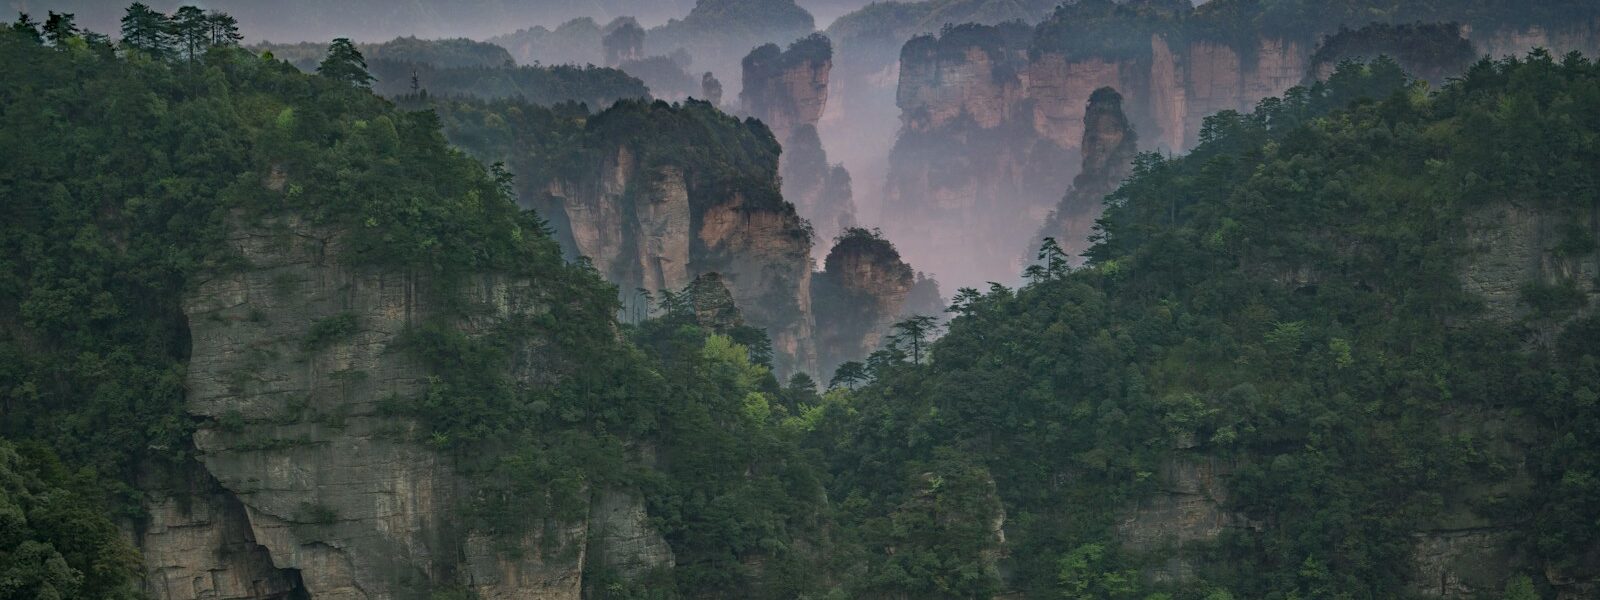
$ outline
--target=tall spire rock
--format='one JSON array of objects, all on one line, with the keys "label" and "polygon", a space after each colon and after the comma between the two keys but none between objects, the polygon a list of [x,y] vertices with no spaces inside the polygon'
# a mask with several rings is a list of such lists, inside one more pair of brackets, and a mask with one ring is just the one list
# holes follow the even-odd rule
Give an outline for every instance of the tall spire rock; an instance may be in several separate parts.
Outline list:
[{"label": "tall spire rock", "polygon": [[917,283],[914,272],[891,243],[876,232],[861,228],[849,228],[839,237],[827,256],[824,270],[812,279],[812,295],[816,312],[820,375],[827,377],[843,362],[862,359],[880,347],[884,335],[895,320],[904,314],[908,296]]},{"label": "tall spire rock", "polygon": [[819,239],[831,239],[856,223],[849,173],[840,165],[830,165],[816,128],[827,101],[829,76],[832,66],[832,44],[826,36],[814,34],[796,41],[782,52],[776,44],[767,44],[753,50],[743,61],[741,103],[744,111],[765,123],[783,148],[780,170],[783,197],[795,205],[798,213],[810,221]]},{"label": "tall spire rock", "polygon": [[801,125],[815,126],[822,115],[828,97],[828,81],[832,66],[832,44],[827,37],[819,33],[797,40],[784,50],[775,44],[767,44],[754,48],[742,61],[742,85],[740,96],[743,111],[765,123],[778,141],[786,146],[792,134]]},{"label": "tall spire rock", "polygon": [[1092,92],[1085,111],[1082,144],[1082,166],[1071,187],[1051,214],[1039,237],[1054,237],[1069,255],[1075,256],[1087,249],[1092,228],[1103,208],[1103,198],[1114,191],[1129,174],[1137,151],[1137,136],[1122,108],[1122,96],[1112,87],[1101,87]]}]

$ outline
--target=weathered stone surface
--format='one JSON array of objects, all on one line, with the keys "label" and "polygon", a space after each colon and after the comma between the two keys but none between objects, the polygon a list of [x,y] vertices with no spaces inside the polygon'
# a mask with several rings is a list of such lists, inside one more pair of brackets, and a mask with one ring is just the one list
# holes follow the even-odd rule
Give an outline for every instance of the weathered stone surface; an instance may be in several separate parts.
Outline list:
[{"label": "weathered stone surface", "polygon": [[1166,561],[1145,571],[1145,575],[1154,581],[1167,582],[1187,581],[1195,575],[1196,552],[1192,545],[1213,541],[1228,527],[1244,526],[1244,520],[1227,509],[1228,493],[1226,481],[1236,467],[1230,462],[1203,455],[1178,455],[1162,464],[1157,474],[1160,489],[1127,509],[1117,524],[1117,535],[1124,549],[1139,553],[1159,553]]},{"label": "weathered stone surface", "polygon": [[155,600],[275,600],[291,598],[301,592],[298,573],[275,567],[266,549],[257,543],[244,508],[237,499],[217,486],[215,480],[197,464],[186,467],[180,489],[167,488],[154,481],[142,482],[149,499],[145,507],[147,515],[133,529],[134,542],[140,548],[145,567],[144,591]]},{"label": "weathered stone surface", "polygon": [[[429,371],[397,346],[403,331],[442,310],[428,281],[412,273],[349,265],[338,233],[289,216],[238,229],[229,241],[246,266],[203,281],[185,302],[193,343],[188,375],[190,413],[203,420],[193,439],[201,462],[237,506],[230,516],[237,524],[224,536],[234,547],[254,539],[277,569],[297,573],[302,592],[315,599],[377,599],[423,597],[431,584],[464,583],[483,598],[578,599],[593,523],[616,521],[610,513],[568,523],[549,523],[511,545],[462,530],[458,516],[467,486],[447,458],[418,438],[418,425],[379,409],[384,399],[419,394]],[[465,275],[459,294],[486,310],[457,323],[469,335],[487,331],[503,318],[543,311],[539,282],[490,274]],[[508,368],[523,385],[540,385],[549,360],[535,338]],[[611,559],[630,564],[670,564],[670,554],[661,543],[608,547]],[[214,537],[202,537],[145,548],[170,548],[173,555],[203,553]],[[333,318],[349,325],[312,345],[311,331]],[[649,535],[636,520],[630,536],[646,540]],[[597,506],[616,513],[618,500],[602,500]]]},{"label": "weathered stone surface", "polygon": [[810,291],[810,236],[798,214],[789,206],[749,207],[742,196],[716,197],[709,191],[689,189],[687,172],[668,165],[651,172],[640,166],[630,147],[624,143],[605,153],[593,174],[577,180],[552,182],[547,189],[553,205],[540,208],[560,222],[571,253],[589,258],[602,276],[623,290],[624,315],[645,315],[644,297],[635,291],[681,290],[697,276],[719,272],[748,324],[767,330],[774,344],[776,365],[781,373],[815,370]]},{"label": "weathered stone surface", "polygon": [[786,143],[796,128],[802,125],[816,126],[827,105],[829,76],[832,69],[831,50],[825,55],[802,59],[791,56],[797,50],[793,47],[783,53],[766,57],[760,47],[744,59],[742,73],[742,85],[740,96],[743,111],[765,123],[780,143]]},{"label": "weathered stone surface", "polygon": [[592,555],[600,565],[613,571],[624,578],[639,578],[656,569],[670,568],[674,566],[674,557],[671,549],[658,531],[651,527],[641,498],[614,491],[596,493],[591,511],[590,542]]},{"label": "weathered stone surface", "polygon": [[[1592,253],[1568,256],[1556,251],[1563,239],[1563,227],[1575,227],[1592,235],[1600,232],[1600,215],[1593,209],[1577,214],[1564,215],[1507,202],[1483,208],[1468,217],[1464,233],[1470,255],[1461,274],[1462,287],[1483,299],[1489,318],[1509,322],[1523,320],[1531,316],[1530,308],[1524,301],[1524,290],[1529,285],[1570,285],[1581,291],[1592,306],[1598,292],[1594,283],[1600,275],[1600,259]],[[1559,329],[1559,323],[1529,323],[1538,341],[1545,341]]]}]

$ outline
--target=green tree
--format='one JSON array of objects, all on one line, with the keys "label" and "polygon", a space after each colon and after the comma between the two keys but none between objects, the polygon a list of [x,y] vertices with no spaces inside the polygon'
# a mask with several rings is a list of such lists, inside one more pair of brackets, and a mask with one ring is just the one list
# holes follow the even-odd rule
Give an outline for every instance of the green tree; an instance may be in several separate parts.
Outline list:
[{"label": "green tree", "polygon": [[167,59],[173,52],[170,20],[166,15],[152,9],[144,3],[136,2],[129,6],[121,20],[122,45],[125,50],[141,52],[155,59]]},{"label": "green tree", "polygon": [[1536,589],[1532,580],[1528,575],[1517,575],[1507,582],[1502,599],[1505,600],[1542,600]]},{"label": "green tree", "polygon": [[39,24],[35,21],[26,13],[19,13],[19,17],[17,21],[13,23],[11,29],[24,35],[36,42],[41,42],[43,38],[39,30]]},{"label": "green tree", "polygon": [[1054,237],[1044,237],[1037,258],[1044,267],[1045,275],[1050,278],[1059,278],[1068,274],[1070,270],[1068,257]]},{"label": "green tree", "polygon": [[923,356],[923,350],[937,332],[939,325],[937,317],[926,315],[914,315],[891,325],[890,345],[909,348],[912,363],[921,364]]},{"label": "green tree", "polygon": [[206,18],[210,33],[210,45],[215,46],[237,46],[244,37],[239,33],[237,20],[229,14],[213,10],[208,13]]},{"label": "green tree", "polygon": [[58,13],[50,11],[44,24],[43,29],[44,38],[55,46],[62,46],[66,40],[78,36],[80,31],[75,22],[75,17],[73,13]]},{"label": "green tree", "polygon": [[368,87],[375,78],[367,71],[367,64],[361,53],[348,38],[337,38],[330,44],[327,56],[317,67],[317,71],[320,75],[358,87]]},{"label": "green tree", "polygon": [[856,361],[848,361],[838,366],[829,382],[829,389],[841,387],[841,386],[852,389],[869,379],[866,367],[863,363]]},{"label": "green tree", "polygon": [[170,20],[170,30],[172,38],[183,58],[192,63],[202,54],[211,43],[212,32],[210,19],[202,9],[192,6],[183,6],[176,11]]}]

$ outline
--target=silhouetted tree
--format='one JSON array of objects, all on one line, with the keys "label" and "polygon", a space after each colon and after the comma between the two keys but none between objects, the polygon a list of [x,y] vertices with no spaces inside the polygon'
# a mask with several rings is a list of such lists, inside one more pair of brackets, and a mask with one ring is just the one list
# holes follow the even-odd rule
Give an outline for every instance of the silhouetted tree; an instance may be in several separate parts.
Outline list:
[{"label": "silhouetted tree", "polygon": [[336,38],[330,45],[328,54],[316,70],[321,75],[359,87],[368,87],[374,78],[368,71],[365,59],[349,38]]},{"label": "silhouetted tree", "polygon": [[194,62],[210,44],[211,36],[211,23],[203,10],[193,6],[184,6],[179,8],[170,20],[170,30],[177,47],[187,61]]},{"label": "silhouetted tree", "polygon": [[922,348],[927,344],[939,327],[937,317],[925,315],[914,315],[892,325],[891,343],[897,345],[908,345],[913,363],[921,364]]},{"label": "silhouetted tree", "polygon": [[71,13],[57,13],[51,10],[43,27],[43,37],[53,45],[58,46],[62,45],[66,39],[78,36],[80,31],[75,23],[75,15]]},{"label": "silhouetted tree", "polygon": [[207,22],[210,30],[211,46],[237,46],[244,37],[239,33],[237,20],[229,14],[214,10],[207,13]]},{"label": "silhouetted tree", "polygon": [[38,27],[38,23],[31,18],[27,13],[19,13],[19,18],[12,26],[12,30],[28,36],[36,42],[41,42],[43,38],[40,33]]},{"label": "silhouetted tree", "polygon": [[122,45],[125,50],[141,52],[157,59],[165,59],[172,53],[171,25],[167,16],[142,3],[135,2],[126,9],[125,16],[121,19]]},{"label": "silhouetted tree", "polygon": [[829,383],[830,389],[842,386],[852,389],[869,378],[866,367],[863,363],[855,361],[847,361],[837,367]]}]

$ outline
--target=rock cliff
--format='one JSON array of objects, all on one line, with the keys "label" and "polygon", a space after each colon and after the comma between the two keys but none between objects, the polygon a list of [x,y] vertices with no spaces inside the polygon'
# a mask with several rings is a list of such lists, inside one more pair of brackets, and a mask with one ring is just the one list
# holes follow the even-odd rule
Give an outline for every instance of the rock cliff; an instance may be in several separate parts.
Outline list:
[{"label": "rock cliff", "polygon": [[778,177],[779,147],[759,122],[732,118],[706,102],[625,101],[597,114],[561,114],[559,110],[527,105],[486,105],[464,101],[431,105],[444,119],[447,136],[485,162],[505,162],[515,175],[517,201],[547,219],[555,237],[570,258],[586,257],[606,280],[620,288],[623,318],[641,319],[647,312],[645,293],[682,289],[700,274],[719,273],[748,324],[766,330],[773,344],[775,367],[784,374],[815,369],[810,292],[812,235],[794,206],[783,198]]},{"label": "rock cliff", "polygon": [[1054,237],[1069,257],[1076,257],[1089,248],[1089,238],[1096,220],[1102,212],[1104,197],[1117,189],[1130,172],[1137,150],[1137,136],[1123,112],[1121,95],[1111,88],[1101,88],[1091,95],[1085,112],[1082,148],[1082,166],[1072,185],[1050,216],[1039,238]]},{"label": "rock cliff", "polygon": [[676,166],[644,166],[628,144],[620,144],[608,151],[596,170],[580,178],[551,181],[548,193],[551,205],[539,207],[544,214],[560,214],[574,254],[589,258],[604,277],[624,290],[625,314],[637,297],[632,290],[681,290],[700,274],[717,272],[729,287],[737,306],[751,325],[766,329],[773,343],[779,370],[814,370],[815,362],[810,294],[810,237],[792,205],[758,205],[738,191],[724,197],[688,184],[693,175]]},{"label": "rock cliff", "polygon": [[[449,458],[428,441],[419,425],[388,408],[393,399],[415,397],[427,389],[431,371],[403,349],[405,331],[427,319],[442,318],[459,299],[485,308],[453,322],[463,335],[477,336],[506,320],[536,315],[547,309],[544,282],[492,274],[464,274],[458,296],[445,297],[432,282],[417,273],[351,264],[342,232],[290,216],[237,227],[228,241],[241,267],[215,273],[198,284],[183,304],[193,341],[187,379],[189,413],[200,423],[193,438],[201,469],[186,502],[157,501],[149,524],[139,535],[151,573],[150,590],[156,598],[268,598],[367,599],[423,597],[444,585],[464,587],[483,598],[579,599],[587,571],[604,568],[626,577],[673,564],[671,548],[647,524],[641,499],[616,490],[593,490],[589,507],[577,518],[550,521],[512,540],[466,530],[458,518],[472,489]],[[526,339],[525,357],[511,368],[520,385],[542,386],[549,376],[542,340]]]},{"label": "rock cliff", "polygon": [[796,128],[802,125],[815,126],[822,115],[828,96],[828,80],[832,67],[832,47],[829,39],[818,33],[793,42],[786,50],[775,44],[765,44],[754,49],[743,59],[740,98],[743,111],[765,123],[780,143],[787,142]]},{"label": "rock cliff", "polygon": [[523,200],[550,218],[569,255],[587,257],[607,280],[617,284],[623,293],[625,315],[642,299],[636,291],[680,290],[701,274],[719,272],[748,324],[766,330],[774,346],[775,366],[780,372],[813,371],[816,364],[810,295],[811,235],[793,205],[783,200],[777,184],[777,149],[754,122],[737,122],[704,103],[692,102],[678,107],[660,103],[639,107],[618,107],[589,119],[584,150],[599,159],[553,175],[541,188],[522,192]]},{"label": "rock cliff", "polygon": [[841,165],[830,165],[816,128],[827,104],[829,77],[832,67],[832,45],[826,36],[815,34],[795,42],[782,52],[773,43],[756,48],[743,61],[741,101],[744,111],[765,123],[783,148],[780,172],[784,197],[795,205],[801,216],[810,222],[820,239],[830,239],[856,223],[850,175]]},{"label": "rock cliff", "polygon": [[852,227],[842,234],[827,255],[824,270],[813,279],[813,297],[816,310],[820,374],[827,378],[841,363],[860,360],[879,349],[890,325],[903,314],[908,297],[916,282],[912,268],[904,262],[892,244],[873,232]]}]

